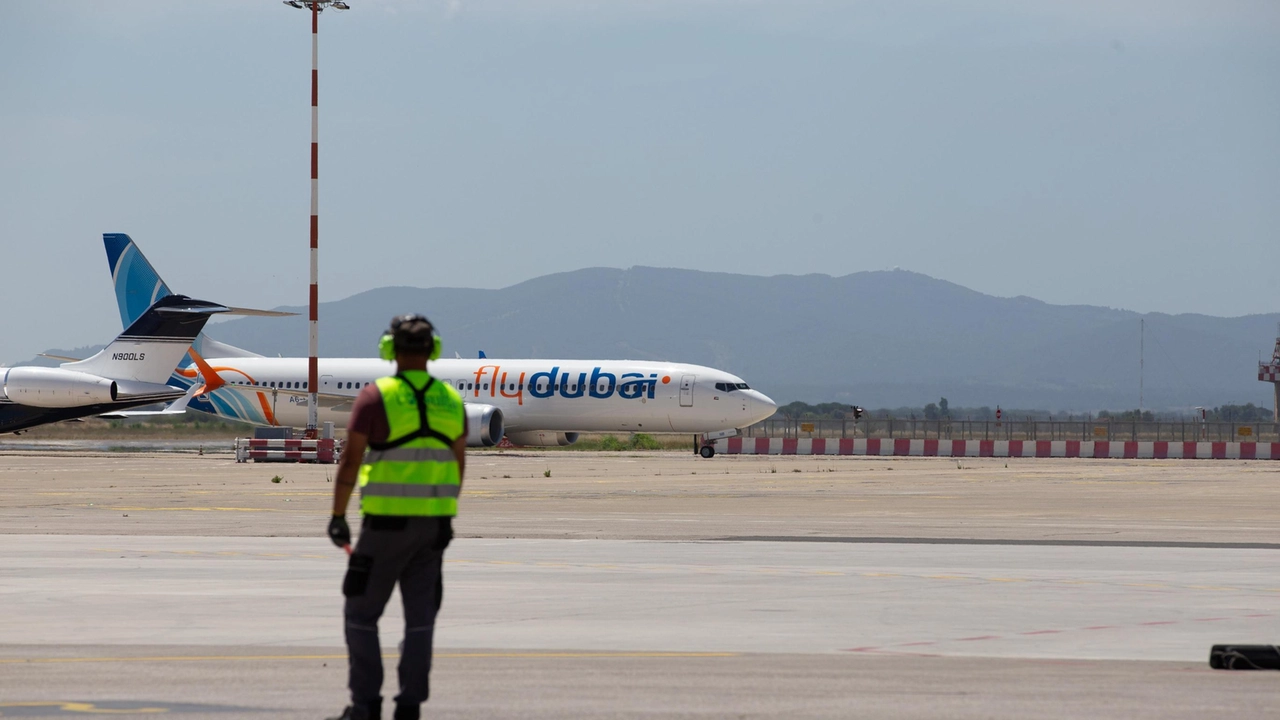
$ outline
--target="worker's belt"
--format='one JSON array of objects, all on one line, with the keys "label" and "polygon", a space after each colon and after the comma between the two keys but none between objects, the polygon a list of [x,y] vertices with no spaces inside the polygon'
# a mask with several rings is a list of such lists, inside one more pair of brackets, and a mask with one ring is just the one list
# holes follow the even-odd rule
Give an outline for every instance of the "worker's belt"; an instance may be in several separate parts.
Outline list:
[{"label": "worker's belt", "polygon": [[453,450],[436,448],[394,448],[383,450],[370,450],[362,462],[370,465],[380,462],[452,462],[457,460]]},{"label": "worker's belt", "polygon": [[367,483],[360,487],[362,496],[413,498],[456,498],[460,496],[461,486],[457,484],[417,484],[395,483]]}]

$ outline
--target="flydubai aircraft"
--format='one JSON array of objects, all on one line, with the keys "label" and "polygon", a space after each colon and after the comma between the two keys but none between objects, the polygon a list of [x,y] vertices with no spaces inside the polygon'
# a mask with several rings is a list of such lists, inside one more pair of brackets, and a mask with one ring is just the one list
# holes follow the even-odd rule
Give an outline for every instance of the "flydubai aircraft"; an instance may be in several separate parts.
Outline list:
[{"label": "flydubai aircraft", "polygon": [[127,329],[104,349],[89,359],[55,358],[69,361],[56,368],[29,366],[0,368],[0,433],[16,432],[43,424],[120,411],[160,402],[179,400],[184,397],[184,391],[167,384],[175,367],[213,314],[230,312],[229,308],[179,295],[166,294],[148,305],[127,324]]},{"label": "flydubai aircraft", "polygon": [[[440,359],[429,364],[432,376],[455,387],[465,400],[469,428],[468,445],[491,446],[506,438],[518,446],[552,446],[573,444],[581,432],[694,433],[705,437],[699,454],[709,458],[715,454],[710,439],[735,435],[739,429],[773,415],[776,404],[733,374],[703,366],[677,363],[598,360],[489,359],[482,355],[476,359]],[[260,425],[303,426],[307,420],[308,387],[306,358],[267,358],[201,336],[193,342],[190,363],[176,369],[170,383],[188,389],[186,408]],[[318,418],[344,428],[355,397],[363,387],[393,372],[393,364],[374,358],[319,359]],[[104,240],[123,322],[128,324],[135,308],[171,292],[128,235],[105,234]]]}]

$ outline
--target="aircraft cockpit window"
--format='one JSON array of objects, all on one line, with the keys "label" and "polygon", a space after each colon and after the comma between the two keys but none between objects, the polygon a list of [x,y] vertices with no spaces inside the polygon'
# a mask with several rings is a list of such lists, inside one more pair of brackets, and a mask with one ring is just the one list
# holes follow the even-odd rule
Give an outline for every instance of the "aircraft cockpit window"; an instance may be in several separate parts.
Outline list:
[{"label": "aircraft cockpit window", "polygon": [[744,386],[741,384],[725,383],[715,383],[715,389],[726,392],[731,392]]},{"label": "aircraft cockpit window", "polygon": [[747,383],[737,383],[736,388],[740,390],[748,390],[750,389]]}]

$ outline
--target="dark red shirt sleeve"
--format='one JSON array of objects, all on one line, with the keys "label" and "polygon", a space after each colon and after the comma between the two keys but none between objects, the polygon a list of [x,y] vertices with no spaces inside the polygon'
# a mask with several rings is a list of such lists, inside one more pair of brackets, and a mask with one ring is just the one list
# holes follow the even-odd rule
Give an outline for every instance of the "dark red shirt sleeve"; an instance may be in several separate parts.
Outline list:
[{"label": "dark red shirt sleeve", "polygon": [[356,432],[366,435],[370,444],[380,444],[388,441],[389,429],[381,394],[375,383],[369,383],[359,393],[354,403],[348,423],[348,432]]}]

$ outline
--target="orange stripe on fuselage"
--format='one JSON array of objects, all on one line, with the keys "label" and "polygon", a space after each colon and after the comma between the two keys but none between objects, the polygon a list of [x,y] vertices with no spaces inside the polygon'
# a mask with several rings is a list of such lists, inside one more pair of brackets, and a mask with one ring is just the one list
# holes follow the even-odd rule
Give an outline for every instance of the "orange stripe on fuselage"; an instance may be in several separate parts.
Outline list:
[{"label": "orange stripe on fuselage", "polygon": [[275,426],[278,424],[263,392],[258,392],[257,395],[265,417],[270,425]]},{"label": "orange stripe on fuselage", "polygon": [[[226,372],[233,372],[241,375],[250,382],[256,382],[252,377],[240,369],[229,366],[214,366],[209,369],[215,373]],[[175,371],[179,374],[184,377],[193,379],[201,373],[188,367],[186,368],[180,368]]]}]

